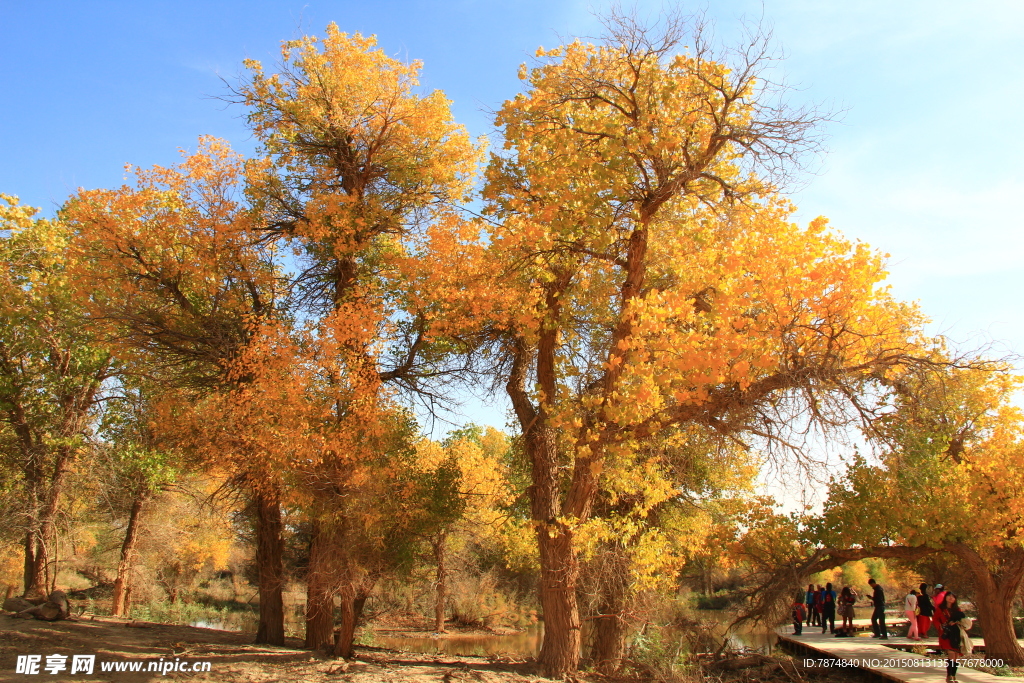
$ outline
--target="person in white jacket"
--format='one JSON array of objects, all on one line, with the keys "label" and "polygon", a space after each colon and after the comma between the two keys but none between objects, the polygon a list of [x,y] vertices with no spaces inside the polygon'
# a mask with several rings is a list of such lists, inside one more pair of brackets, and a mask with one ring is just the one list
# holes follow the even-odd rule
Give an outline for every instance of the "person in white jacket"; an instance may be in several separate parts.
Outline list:
[{"label": "person in white jacket", "polygon": [[918,603],[918,592],[912,588],[905,598],[905,614],[909,622],[909,627],[907,637],[912,640],[920,640],[921,638],[918,629],[917,619]]}]

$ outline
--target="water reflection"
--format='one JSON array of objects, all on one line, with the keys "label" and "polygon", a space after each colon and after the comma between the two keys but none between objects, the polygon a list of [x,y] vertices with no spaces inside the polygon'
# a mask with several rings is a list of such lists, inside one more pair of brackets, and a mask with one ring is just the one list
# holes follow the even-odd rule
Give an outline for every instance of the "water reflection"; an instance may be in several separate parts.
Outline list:
[{"label": "water reflection", "polygon": [[[540,651],[543,635],[543,624],[537,624],[517,633],[507,634],[449,634],[444,637],[419,636],[407,637],[384,631],[369,631],[361,641],[368,645],[409,652],[458,656],[484,656],[504,654],[522,657],[535,657]],[[728,636],[730,648],[770,652],[777,642],[777,636],[772,630],[761,627],[756,629],[748,625],[737,629]],[[256,631],[258,619],[253,613],[231,613],[216,618],[190,622],[192,627],[239,631]],[[736,616],[729,611],[700,610],[692,612],[692,616],[700,621],[713,623],[712,631],[719,639],[725,636],[727,627]],[[289,635],[302,636],[303,624],[300,613],[286,614],[286,629]],[[659,628],[664,641],[678,642],[682,636],[678,630],[670,626]],[[585,627],[584,642],[589,642],[590,638]]]},{"label": "water reflection", "polygon": [[[534,657],[539,653],[543,637],[543,624],[538,624],[518,633],[505,635],[489,634],[451,634],[444,637],[405,637],[378,631],[373,633],[371,645],[402,651],[431,654],[435,653],[453,656],[482,656],[505,654],[523,657]],[[738,629],[729,635],[729,646],[734,649],[750,649],[769,653],[777,641],[777,635],[768,629],[746,626]],[[714,633],[720,638],[725,636],[727,627],[736,616],[727,612],[699,612],[699,619],[708,622],[715,622]],[[665,641],[678,642],[682,634],[675,628],[669,626],[660,628],[661,636]],[[591,641],[588,629],[584,628],[584,643]]]},{"label": "water reflection", "polygon": [[[772,631],[762,628],[742,627],[729,634],[729,646],[734,649],[750,649],[769,653],[778,641],[777,634]],[[727,626],[735,617],[731,615],[728,620],[723,621],[718,632],[720,636],[724,636]]]},{"label": "water reflection", "polygon": [[371,645],[403,651],[421,653],[436,653],[454,656],[483,656],[503,654],[531,657],[539,652],[544,630],[541,625],[534,625],[519,633],[498,635],[499,634],[451,634],[444,637],[408,637],[389,635],[385,632],[374,632]]}]

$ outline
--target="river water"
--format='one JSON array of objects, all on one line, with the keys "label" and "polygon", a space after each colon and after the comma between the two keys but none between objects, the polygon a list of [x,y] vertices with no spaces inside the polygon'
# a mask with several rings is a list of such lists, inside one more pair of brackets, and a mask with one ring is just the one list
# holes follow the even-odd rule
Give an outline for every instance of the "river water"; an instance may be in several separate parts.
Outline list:
[{"label": "river water", "polygon": [[539,623],[515,634],[479,634],[469,635],[449,634],[442,638],[436,637],[410,637],[390,636],[385,632],[374,632],[371,638],[362,638],[363,642],[379,647],[421,653],[436,653],[454,656],[483,656],[503,654],[531,657],[539,653],[543,635],[543,627]]},{"label": "river water", "polygon": [[[540,651],[543,635],[543,623],[513,634],[465,634],[451,633],[441,637],[422,636],[416,637],[397,636],[387,631],[365,630],[357,642],[366,645],[419,653],[435,653],[453,656],[485,656],[503,654],[524,657],[535,657]],[[768,629],[747,627],[736,630],[729,637],[732,649],[750,649],[767,652],[775,645],[776,635]],[[257,620],[254,614],[228,614],[204,621],[192,621],[190,625],[199,627],[232,630],[255,631]],[[713,632],[719,637],[724,636],[728,625],[735,617],[728,610],[693,610],[691,618],[704,622],[714,622]],[[301,636],[303,626],[301,614],[297,611],[287,615],[286,631],[291,635]],[[661,629],[662,637],[678,642],[679,634],[671,626]]]},{"label": "river water", "polygon": [[[503,635],[480,634],[468,635],[450,634],[443,637],[406,637],[390,635],[386,632],[374,632],[371,637],[364,637],[361,641],[374,646],[419,653],[435,653],[453,656],[482,656],[504,654],[525,657],[533,657],[539,653],[543,637],[543,624],[538,624],[518,633]],[[767,652],[774,646],[777,639],[774,633],[766,629],[740,628],[729,636],[730,646],[735,649],[750,649]],[[713,631],[720,637],[725,635],[727,625],[735,618],[732,613],[725,611],[708,610],[695,612],[694,616],[705,622],[709,621],[717,623]],[[678,640],[678,633],[670,628],[663,629],[663,636]]]}]

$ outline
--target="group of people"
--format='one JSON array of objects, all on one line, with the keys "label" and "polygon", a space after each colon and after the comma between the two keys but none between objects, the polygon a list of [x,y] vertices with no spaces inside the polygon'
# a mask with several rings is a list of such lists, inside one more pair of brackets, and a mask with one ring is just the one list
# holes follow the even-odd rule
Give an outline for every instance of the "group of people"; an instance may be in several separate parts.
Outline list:
[{"label": "group of people", "polygon": [[[798,598],[794,605],[794,633],[798,635],[802,633],[804,622],[809,626],[821,626],[823,634],[827,632],[836,633],[846,633],[852,630],[852,624],[854,616],[854,605],[858,597],[857,593],[850,587],[844,587],[838,595],[830,582],[823,587],[819,584],[816,589],[813,583],[809,585],[802,601]],[[841,625],[838,631],[835,626],[836,615],[841,618]]]},{"label": "group of people", "polygon": [[933,596],[928,584],[921,583],[918,590],[911,590],[905,600],[905,613],[910,624],[907,637],[916,641],[927,636],[933,624],[939,636],[939,648],[947,655],[946,682],[955,682],[960,657],[972,655],[973,645],[967,633],[973,625],[973,621],[965,615],[959,605],[957,596],[940,584],[936,584]]},{"label": "group of people", "polygon": [[[974,647],[967,634],[973,623],[959,607],[957,596],[940,584],[936,584],[933,592],[928,584],[922,583],[918,589],[911,589],[904,601],[904,611],[909,621],[908,638],[918,641],[927,636],[933,625],[939,636],[939,648],[946,654],[946,681],[955,683],[960,658],[971,655]],[[804,625],[821,626],[823,635],[829,630],[837,636],[853,636],[854,604],[859,596],[851,587],[844,587],[837,596],[830,582],[823,587],[811,584],[805,593],[794,601],[792,615],[795,635],[800,635]],[[885,622],[885,590],[873,579],[869,579],[872,608],[871,624],[874,638],[888,639],[888,632]],[[837,614],[843,619],[839,630],[835,629],[835,618]]]}]

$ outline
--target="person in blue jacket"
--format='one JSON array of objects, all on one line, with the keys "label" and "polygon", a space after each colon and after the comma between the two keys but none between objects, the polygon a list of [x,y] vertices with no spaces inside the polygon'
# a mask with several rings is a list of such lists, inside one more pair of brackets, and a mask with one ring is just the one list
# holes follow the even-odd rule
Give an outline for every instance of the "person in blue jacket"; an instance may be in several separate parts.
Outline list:
[{"label": "person in blue jacket", "polygon": [[827,630],[834,634],[835,632],[836,601],[837,597],[836,593],[833,589],[832,584],[829,582],[822,593],[822,615],[821,619],[822,633],[824,634]]}]

